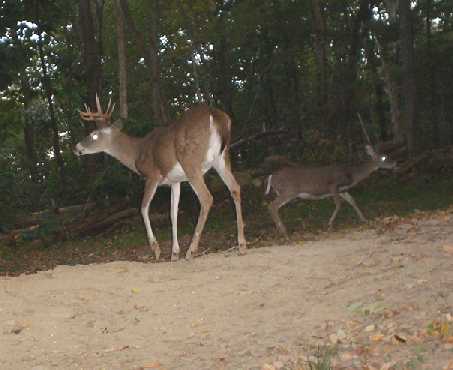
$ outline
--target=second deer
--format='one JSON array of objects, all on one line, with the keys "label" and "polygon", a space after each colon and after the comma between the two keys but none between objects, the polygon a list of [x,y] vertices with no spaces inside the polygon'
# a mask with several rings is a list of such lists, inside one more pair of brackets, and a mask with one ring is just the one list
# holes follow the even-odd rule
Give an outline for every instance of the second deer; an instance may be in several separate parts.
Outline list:
[{"label": "second deer", "polygon": [[131,170],[145,177],[146,179],[141,211],[150,245],[158,261],[161,252],[151,227],[149,216],[149,207],[158,186],[167,185],[171,186],[172,261],[178,260],[180,250],[177,234],[177,219],[181,182],[188,181],[200,202],[201,208],[194,234],[186,256],[187,260],[197,251],[200,237],[213,202],[213,198],[204,181],[204,175],[209,169],[214,168],[228,188],[234,201],[236,212],[239,249],[240,254],[245,253],[246,244],[241,206],[240,187],[232,173],[229,158],[229,149],[231,129],[231,120],[226,113],[202,104],[186,110],[180,118],[167,126],[156,128],[143,138],[129,136],[121,131],[121,120],[111,123],[113,108],[109,102],[107,110],[103,112],[98,98],[96,97],[97,112],[92,112],[87,106],[85,112],[80,112],[81,119],[96,122],[98,128],[75,146],[74,153],[80,155],[104,152],[114,157]]},{"label": "second deer", "polygon": [[334,201],[336,206],[330,218],[328,225],[330,229],[341,207],[342,200],[344,200],[352,206],[361,220],[365,222],[366,220],[353,198],[347,191],[379,169],[392,169],[396,168],[396,162],[390,160],[384,155],[378,155],[374,150],[371,145],[366,145],[366,151],[372,160],[356,165],[334,165],[313,167],[305,166],[287,166],[272,174],[267,179],[267,184],[265,193],[269,194],[272,189],[276,196],[274,200],[269,204],[269,211],[274,222],[281,233],[288,239],[288,233],[279,215],[279,208],[295,198],[313,200],[331,197]]}]

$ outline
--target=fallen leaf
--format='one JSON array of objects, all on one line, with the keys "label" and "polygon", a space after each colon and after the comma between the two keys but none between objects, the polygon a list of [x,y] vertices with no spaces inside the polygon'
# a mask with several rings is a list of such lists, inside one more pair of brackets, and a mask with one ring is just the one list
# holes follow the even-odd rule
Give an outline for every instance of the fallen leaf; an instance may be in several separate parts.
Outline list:
[{"label": "fallen leaf", "polygon": [[337,335],[336,334],[332,334],[330,335],[329,336],[329,341],[333,344],[335,344],[339,342],[339,339]]},{"label": "fallen leaf", "polygon": [[442,249],[445,253],[452,254],[453,256],[453,245],[444,245],[442,248]]},{"label": "fallen leaf", "polygon": [[276,370],[274,366],[270,364],[264,364],[261,368],[261,370]]},{"label": "fallen leaf", "polygon": [[104,350],[105,353],[113,352],[117,352],[125,350],[130,348],[130,346],[129,345],[125,345],[121,347],[114,347],[107,349]]},{"label": "fallen leaf", "polygon": [[161,366],[160,362],[156,361],[152,361],[154,362],[151,362],[147,364],[143,365],[143,369],[156,369],[161,368]]},{"label": "fallen leaf", "polygon": [[399,334],[394,334],[394,338],[399,342],[402,343],[406,343],[407,341],[407,339],[402,336],[398,335]]},{"label": "fallen leaf", "polygon": [[132,293],[136,294],[140,292],[140,289],[138,288],[132,288],[131,291]]},{"label": "fallen leaf", "polygon": [[384,337],[384,335],[380,333],[373,335],[370,337],[371,341],[376,342],[377,342],[381,341]]},{"label": "fallen leaf", "polygon": [[447,337],[449,336],[449,332],[450,330],[448,322],[442,322],[440,326],[440,333],[442,337]]},{"label": "fallen leaf", "polygon": [[370,332],[375,330],[375,328],[376,328],[374,324],[370,324],[372,325],[368,325],[365,329],[366,332]]}]

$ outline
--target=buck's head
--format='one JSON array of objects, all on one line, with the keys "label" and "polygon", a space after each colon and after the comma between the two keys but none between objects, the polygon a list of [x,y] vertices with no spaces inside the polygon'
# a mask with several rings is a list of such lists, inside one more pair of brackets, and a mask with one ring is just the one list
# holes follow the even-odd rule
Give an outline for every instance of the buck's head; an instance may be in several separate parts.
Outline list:
[{"label": "buck's head", "polygon": [[112,105],[110,100],[108,105],[107,110],[103,112],[97,95],[96,100],[97,112],[92,112],[89,107],[85,104],[85,112],[80,111],[80,118],[86,121],[93,121],[96,123],[97,129],[93,131],[85,138],[77,144],[74,149],[74,153],[78,156],[88,154],[92,154],[104,151],[108,152],[112,142],[117,134],[120,132],[122,125],[121,120],[117,120],[112,125],[111,118],[115,105]]},{"label": "buck's head", "polygon": [[385,169],[394,169],[398,166],[397,165],[396,161],[391,160],[385,155],[376,153],[372,146],[370,145],[366,145],[365,147],[366,151],[368,154],[376,164],[378,168]]}]

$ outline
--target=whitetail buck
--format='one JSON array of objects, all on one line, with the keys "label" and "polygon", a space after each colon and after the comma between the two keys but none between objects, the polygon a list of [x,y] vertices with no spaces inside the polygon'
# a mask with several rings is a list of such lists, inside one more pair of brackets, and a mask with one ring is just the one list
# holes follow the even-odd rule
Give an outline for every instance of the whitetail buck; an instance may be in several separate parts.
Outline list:
[{"label": "whitetail buck", "polygon": [[85,105],[86,111],[80,113],[81,119],[96,122],[98,128],[76,145],[74,151],[76,155],[80,155],[104,152],[114,157],[131,170],[144,176],[146,180],[141,207],[141,211],[146,229],[149,243],[158,261],[160,254],[160,249],[150,225],[149,207],[158,186],[168,184],[171,188],[172,261],[178,260],[180,249],[177,236],[177,217],[181,182],[188,181],[200,201],[201,208],[194,234],[186,256],[187,260],[197,251],[201,234],[214,199],[204,182],[204,174],[213,167],[220,176],[232,195],[236,210],[238,241],[240,254],[245,253],[246,244],[241,206],[240,188],[231,171],[229,152],[231,121],[228,115],[222,111],[205,105],[198,105],[184,112],[181,118],[166,126],[157,128],[142,138],[132,137],[121,132],[121,120],[111,123],[113,108],[109,102],[106,112],[102,111],[98,98],[96,98],[97,111],[93,112]]},{"label": "whitetail buck", "polygon": [[379,169],[393,169],[397,166],[395,161],[391,161],[384,155],[378,155],[374,150],[371,145],[366,145],[366,150],[372,160],[356,165],[334,165],[313,167],[305,166],[287,166],[272,174],[267,179],[267,184],[265,193],[269,194],[272,188],[277,197],[269,204],[269,210],[273,220],[280,232],[288,239],[288,234],[286,229],[279,216],[279,208],[295,198],[312,200],[332,197],[336,207],[330,218],[328,225],[330,229],[340,209],[342,200],[344,200],[352,206],[358,215],[361,221],[365,222],[366,220],[353,198],[348,192],[348,190],[369,176],[375,171]]}]

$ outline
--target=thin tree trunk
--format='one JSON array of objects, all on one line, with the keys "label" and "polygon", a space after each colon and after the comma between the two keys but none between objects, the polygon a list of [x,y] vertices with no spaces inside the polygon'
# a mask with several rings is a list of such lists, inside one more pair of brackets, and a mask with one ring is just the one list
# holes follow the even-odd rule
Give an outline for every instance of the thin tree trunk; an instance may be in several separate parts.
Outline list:
[{"label": "thin tree trunk", "polygon": [[409,154],[413,155],[416,149],[415,144],[415,123],[416,91],[415,72],[414,49],[413,21],[412,17],[411,4],[411,0],[399,0],[400,32],[400,41],[402,68],[402,91],[401,93],[403,106],[402,113],[404,128]]},{"label": "thin tree trunk", "polygon": [[404,142],[404,134],[401,120],[400,101],[400,97],[399,90],[397,85],[394,81],[389,67],[385,59],[385,55],[381,55],[382,69],[382,75],[384,82],[385,88],[384,88],[388,96],[390,104],[390,111],[391,117],[393,138],[394,142]]},{"label": "thin tree trunk", "polygon": [[214,56],[213,64],[214,68],[213,69],[214,74],[211,78],[215,81],[214,86],[214,92],[216,100],[225,111],[233,117],[233,95],[231,83],[231,64],[228,59],[228,54],[229,50],[227,37],[226,24],[226,18],[229,12],[231,6],[230,3],[225,4],[225,2],[221,0],[217,0],[214,17],[217,21],[216,26],[217,39],[213,50]]},{"label": "thin tree trunk", "polygon": [[100,53],[99,46],[96,40],[96,35],[91,6],[91,0],[79,0],[79,11],[80,27],[82,39],[82,58],[86,73],[85,76],[88,87],[88,95],[90,106],[94,109],[96,105],[96,94],[101,93],[101,80],[102,70],[100,60]]},{"label": "thin tree trunk", "polygon": [[439,146],[440,142],[440,130],[438,116],[437,95],[435,68],[435,62],[432,51],[432,20],[433,0],[426,0],[426,29],[427,47],[428,69],[429,90],[427,98],[428,105],[430,110],[430,117],[432,125],[433,143],[435,147]]},{"label": "thin tree trunk", "polygon": [[117,39],[118,56],[119,84],[119,105],[120,117],[125,120],[128,118],[127,89],[127,66],[126,43],[125,25],[124,14],[121,7],[120,0],[115,0],[116,21]]},{"label": "thin tree trunk", "polygon": [[360,0],[360,9],[355,17],[352,32],[351,45],[349,55],[349,61],[345,75],[346,79],[344,85],[345,87],[344,108],[345,115],[344,119],[348,126],[353,119],[352,106],[356,83],[359,57],[360,46],[364,32],[362,32],[362,26],[371,18],[370,4],[370,0]]},{"label": "thin tree trunk", "polygon": [[[314,47],[318,63],[318,101],[320,110],[325,109],[327,102],[327,61],[326,38],[326,25],[321,6],[319,0],[312,0],[313,27],[314,29]],[[325,118],[325,115],[321,116]]]},{"label": "thin tree trunk", "polygon": [[21,90],[23,95],[24,113],[23,115],[24,119],[24,128],[23,128],[25,148],[26,164],[29,170],[32,182],[36,184],[39,183],[39,179],[37,165],[37,158],[35,148],[35,131],[32,123],[31,123],[27,113],[32,97],[32,92],[30,87],[23,75],[21,81]]},{"label": "thin tree trunk", "polygon": [[159,34],[160,12],[160,0],[153,0],[150,4],[150,10],[151,14],[150,21],[149,48],[148,47],[151,77],[152,100],[151,102],[153,109],[154,120],[160,124],[164,124],[168,123],[168,118],[165,106],[164,105],[161,87],[161,70],[158,52],[159,46]]},{"label": "thin tree trunk", "polygon": [[149,3],[150,13],[150,28],[149,43],[146,42],[144,34],[137,29],[134,21],[129,11],[127,0],[119,0],[122,8],[125,19],[125,24],[128,31],[132,33],[145,60],[145,64],[150,70],[150,98],[151,102],[150,107],[150,112],[154,122],[165,125],[168,121],[168,115],[161,91],[161,83],[160,62],[158,53],[159,37],[158,31],[159,21],[159,1],[155,0]]},{"label": "thin tree trunk", "polygon": [[56,163],[60,178],[60,188],[61,192],[64,192],[66,179],[65,178],[65,174],[64,161],[61,153],[61,149],[59,141],[58,123],[56,118],[54,106],[52,99],[52,89],[48,73],[47,66],[44,55],[42,35],[40,24],[39,4],[37,0],[35,0],[35,12],[36,22],[38,26],[37,30],[38,38],[38,43],[37,43],[42,72],[42,82],[44,90],[44,94],[47,102],[49,112],[52,131],[52,142]]},{"label": "thin tree trunk", "polygon": [[[96,34],[91,5],[91,0],[79,0],[79,16],[82,51],[82,58],[85,74],[86,85],[89,87],[87,92],[89,104],[92,109],[95,109],[96,105],[96,94],[101,94],[101,90],[102,68],[100,58],[100,48],[98,43],[96,40]],[[87,177],[94,179],[99,158],[98,156],[88,156],[85,161]],[[84,121],[84,126],[87,133],[93,129],[94,124]]]}]

